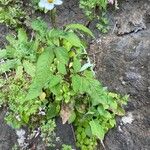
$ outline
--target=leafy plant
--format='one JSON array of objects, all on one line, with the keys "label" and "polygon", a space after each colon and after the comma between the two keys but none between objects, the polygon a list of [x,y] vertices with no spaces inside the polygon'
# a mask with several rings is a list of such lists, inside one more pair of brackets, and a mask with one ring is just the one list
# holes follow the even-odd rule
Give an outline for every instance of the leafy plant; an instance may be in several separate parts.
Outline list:
[{"label": "leafy plant", "polygon": [[[0,51],[0,58],[3,58],[4,62],[0,67],[1,69],[0,74],[6,73],[10,70],[10,76],[7,84],[6,84],[1,87],[6,90],[1,98],[8,100],[4,102],[8,107],[9,112],[6,118],[7,122],[13,126],[18,128],[22,126],[27,125],[33,130],[40,127],[41,134],[44,138],[46,143],[52,141],[47,139],[53,131],[55,127],[54,120],[56,116],[61,116],[63,125],[67,122],[74,125],[77,142],[77,146],[81,148],[81,150],[95,150],[97,143],[97,139],[103,140],[104,137],[108,130],[115,126],[115,115],[124,115],[123,105],[126,104],[127,96],[123,97],[114,93],[111,93],[106,90],[96,78],[93,72],[92,67],[86,52],[84,44],[79,35],[87,34],[93,36],[90,30],[82,25],[78,24],[73,24],[66,26],[65,30],[57,29],[49,29],[45,23],[41,20],[37,20],[32,23],[32,27],[35,33],[33,38],[29,40],[24,29],[19,29],[17,39],[9,35],[7,38],[11,44],[4,49]],[[15,80],[12,79],[15,73]]]},{"label": "leafy plant", "polygon": [[73,150],[71,146],[63,144],[62,146],[62,150]]},{"label": "leafy plant", "polygon": [[109,29],[108,28],[108,20],[106,16],[106,13],[107,7],[109,3],[114,4],[115,2],[115,8],[116,7],[118,6],[116,5],[115,1],[110,2],[109,0],[80,0],[80,8],[84,10],[83,11],[88,19],[90,20],[88,21],[91,21],[95,19],[96,19],[98,23],[97,22],[96,27],[103,33],[107,33]]},{"label": "leafy plant", "polygon": [[17,0],[18,1],[10,0],[0,0],[0,23],[4,23],[9,26],[15,27],[19,25],[19,24],[23,24],[21,23],[23,19],[27,17],[26,13],[23,9],[23,7],[22,9],[23,3],[21,1]]},{"label": "leafy plant", "polygon": [[[97,18],[97,14],[96,14],[98,10],[95,9],[102,9],[100,10],[105,11],[107,6],[108,2],[107,0],[80,0],[80,8],[82,8],[85,13],[86,16],[91,20],[95,18],[96,16]],[[100,15],[99,13],[98,15]]]},{"label": "leafy plant", "polygon": [[16,71],[16,75],[17,75],[19,71],[21,74],[20,76],[22,76],[23,72],[24,71],[20,72],[20,71],[24,69],[30,76],[33,76],[35,71],[35,68],[33,63],[36,61],[36,53],[38,46],[38,45],[37,41],[28,41],[28,38],[26,33],[24,29],[19,29],[17,38],[11,35],[7,36],[6,38],[10,44],[11,45],[6,46],[6,48],[0,51],[0,59],[4,59],[5,60],[3,64],[2,62],[0,65],[0,72],[1,74],[5,72],[10,70],[11,69],[15,69]]}]

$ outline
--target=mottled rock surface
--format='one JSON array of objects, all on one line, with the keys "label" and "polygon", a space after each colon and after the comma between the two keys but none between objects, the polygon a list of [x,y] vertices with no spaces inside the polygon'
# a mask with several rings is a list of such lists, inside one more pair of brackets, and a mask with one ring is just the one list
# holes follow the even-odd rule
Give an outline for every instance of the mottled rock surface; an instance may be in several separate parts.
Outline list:
[{"label": "mottled rock surface", "polygon": [[[117,127],[110,131],[105,138],[104,144],[105,144],[107,150],[150,150],[150,14],[147,12],[150,12],[150,1],[127,1],[123,2],[118,13],[111,14],[114,24],[117,18],[119,26],[112,28],[113,34],[112,32],[105,36],[103,36],[98,39],[91,44],[90,51],[90,55],[96,65],[95,69],[99,80],[112,91],[116,91],[122,94],[130,94],[130,99],[128,104],[125,108],[127,113],[124,124],[122,118],[117,118],[118,122]],[[127,115],[132,114],[132,117]]]},{"label": "mottled rock surface", "polygon": [[[125,118],[117,118],[117,127],[111,130],[110,131],[105,138],[104,143],[106,150],[150,150],[150,0],[123,0],[119,2],[120,9],[116,11],[109,11],[112,13],[108,14],[110,21],[110,32],[106,35],[101,35],[93,26],[94,23],[91,23],[90,27],[96,35],[97,39],[91,42],[89,51],[89,55],[95,64],[95,69],[98,78],[109,90],[117,92],[121,94],[130,94],[130,99],[127,106],[125,108],[127,113]],[[58,14],[58,19],[59,25],[65,25],[73,22],[76,23],[85,23],[86,20],[78,7],[78,0],[70,1],[72,0],[65,0],[63,7],[59,7]],[[11,150],[12,146],[16,141],[15,131],[10,128],[4,121],[4,111],[0,115],[0,150]],[[61,139],[60,145],[56,145],[59,150],[62,143],[74,145],[74,141],[72,129],[69,125],[62,126],[60,120],[58,120],[57,134]],[[11,32],[4,26],[0,24],[0,29],[1,33],[0,38],[1,38],[0,45],[3,48],[5,44],[5,36],[7,32]],[[41,144],[36,148],[39,150],[43,150],[46,148]],[[44,19],[48,21],[50,16],[46,15]]]}]

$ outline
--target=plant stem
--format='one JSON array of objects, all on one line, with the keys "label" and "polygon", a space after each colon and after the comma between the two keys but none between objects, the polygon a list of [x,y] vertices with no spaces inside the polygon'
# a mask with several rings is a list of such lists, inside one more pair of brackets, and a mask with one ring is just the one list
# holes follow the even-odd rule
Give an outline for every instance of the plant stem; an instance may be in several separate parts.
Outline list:
[{"label": "plant stem", "polygon": [[53,29],[54,28],[58,27],[56,25],[56,8],[52,9],[50,12],[50,16]]}]

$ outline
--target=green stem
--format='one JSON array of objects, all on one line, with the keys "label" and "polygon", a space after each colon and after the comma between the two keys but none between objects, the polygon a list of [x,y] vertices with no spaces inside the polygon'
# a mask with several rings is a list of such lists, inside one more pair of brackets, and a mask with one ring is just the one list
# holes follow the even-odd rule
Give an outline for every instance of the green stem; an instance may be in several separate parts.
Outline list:
[{"label": "green stem", "polygon": [[56,25],[56,8],[52,9],[50,12],[50,16],[53,29],[54,28],[58,27]]}]

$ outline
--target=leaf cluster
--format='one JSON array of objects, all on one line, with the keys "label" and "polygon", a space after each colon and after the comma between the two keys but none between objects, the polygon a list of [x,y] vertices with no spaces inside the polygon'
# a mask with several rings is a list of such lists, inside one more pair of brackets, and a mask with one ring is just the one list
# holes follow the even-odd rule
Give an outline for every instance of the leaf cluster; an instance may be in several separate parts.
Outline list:
[{"label": "leaf cluster", "polygon": [[15,0],[1,0],[0,3],[0,23],[3,23],[7,25],[7,26],[16,27],[21,24],[22,24],[22,21],[27,17],[26,13],[23,8],[23,2],[22,2],[18,0],[14,1]]},{"label": "leaf cluster", "polygon": [[[96,78],[91,67],[93,66],[89,61],[84,44],[80,37],[75,33],[80,31],[80,35],[86,34],[93,36],[90,30],[82,25],[78,24],[73,24],[66,26],[65,30],[55,29],[49,29],[45,23],[41,20],[37,20],[32,23],[32,27],[34,31],[34,38],[29,39],[24,29],[19,29],[17,37],[8,36],[7,38],[10,44],[4,49],[0,51],[0,58],[4,60],[4,63],[0,64],[0,74],[8,73],[8,71],[12,73],[11,77],[15,75],[15,81],[10,80],[5,86],[9,89],[4,92],[3,99],[7,99],[6,103],[9,109],[8,115],[6,119],[8,123],[15,127],[19,127],[27,124],[32,130],[41,126],[40,130],[44,132],[43,136],[46,137],[48,132],[51,133],[55,126],[50,120],[52,120],[59,115],[62,119],[62,123],[73,123],[76,131],[77,146],[84,150],[89,149],[94,150],[97,144],[97,139],[102,140],[109,129],[115,126],[115,115],[124,115],[123,105],[126,104],[127,96],[123,97],[117,94],[108,92]],[[49,127],[47,123],[53,124]],[[10,87],[6,86],[10,83]]]},{"label": "leaf cluster", "polygon": [[106,16],[106,12],[108,4],[108,0],[80,0],[80,7],[83,11],[87,18],[91,21],[95,19],[97,20],[97,24],[96,25],[97,29],[98,29],[103,33],[107,33],[109,29],[108,26],[108,20]]}]

